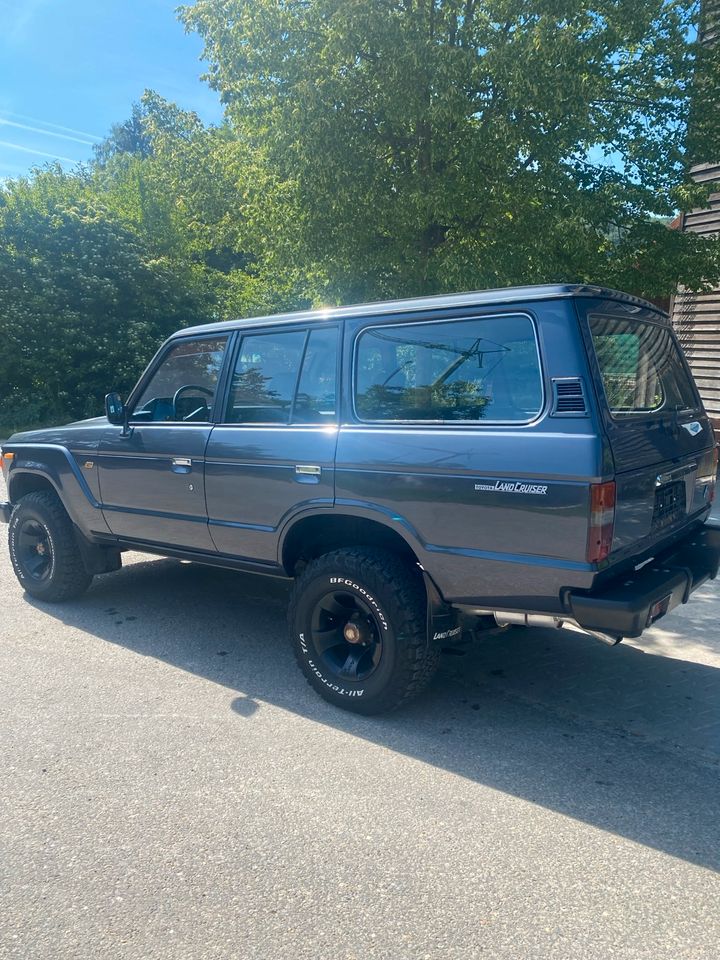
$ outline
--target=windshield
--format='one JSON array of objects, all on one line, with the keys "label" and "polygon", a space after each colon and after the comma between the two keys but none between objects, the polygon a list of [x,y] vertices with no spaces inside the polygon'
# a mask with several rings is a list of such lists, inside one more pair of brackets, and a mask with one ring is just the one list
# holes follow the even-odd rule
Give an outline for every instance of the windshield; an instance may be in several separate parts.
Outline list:
[{"label": "windshield", "polygon": [[677,411],[697,408],[698,400],[679,348],[669,328],[641,320],[590,315],[589,321],[593,344],[601,375],[609,409],[614,418],[664,411]]}]

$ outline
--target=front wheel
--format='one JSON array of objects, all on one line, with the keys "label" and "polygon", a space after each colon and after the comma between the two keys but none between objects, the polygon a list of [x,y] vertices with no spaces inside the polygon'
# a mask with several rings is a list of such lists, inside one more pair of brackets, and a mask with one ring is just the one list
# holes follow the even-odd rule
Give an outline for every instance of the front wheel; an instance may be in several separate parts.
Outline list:
[{"label": "front wheel", "polygon": [[344,709],[363,714],[374,714],[395,709],[422,691],[432,678],[437,667],[439,651],[428,644],[425,589],[419,571],[394,554],[376,548],[348,548],[331,552],[310,563],[295,582],[289,610],[290,638],[299,664],[309,683],[324,699]]},{"label": "front wheel", "polygon": [[64,601],[78,596],[86,590],[92,580],[84,565],[75,537],[72,524],[57,495],[50,491],[37,491],[24,496],[12,510],[9,527],[9,544],[11,561],[17,578],[28,594],[46,601]]}]

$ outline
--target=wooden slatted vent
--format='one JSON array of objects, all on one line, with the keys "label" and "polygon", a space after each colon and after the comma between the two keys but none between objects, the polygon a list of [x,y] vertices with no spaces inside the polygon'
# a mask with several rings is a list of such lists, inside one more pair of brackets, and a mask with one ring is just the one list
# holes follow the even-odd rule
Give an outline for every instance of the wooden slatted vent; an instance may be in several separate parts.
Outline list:
[{"label": "wooden slatted vent", "polygon": [[574,416],[587,416],[587,407],[584,385],[581,378],[553,378],[553,415]]}]

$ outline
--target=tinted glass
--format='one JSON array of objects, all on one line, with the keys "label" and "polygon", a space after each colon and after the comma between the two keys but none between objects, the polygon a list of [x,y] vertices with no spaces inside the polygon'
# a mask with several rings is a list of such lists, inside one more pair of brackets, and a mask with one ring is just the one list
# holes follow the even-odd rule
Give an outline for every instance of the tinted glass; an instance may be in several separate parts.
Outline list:
[{"label": "tinted glass", "polygon": [[132,422],[205,422],[210,420],[219,376],[221,371],[227,338],[182,341],[173,347],[163,360],[139,399],[130,418]]},{"label": "tinted glass", "polygon": [[227,415],[227,423],[271,423],[288,424],[307,331],[294,330],[243,336],[238,359],[232,380],[230,400]]},{"label": "tinted glass", "polygon": [[303,362],[303,366],[292,416],[292,422],[301,424],[335,422],[336,418],[336,377],[338,328],[314,329],[310,334]]},{"label": "tinted glass", "polygon": [[541,410],[543,393],[537,346],[532,322],[525,316],[508,316],[380,327],[362,333],[358,339],[356,365],[356,412],[361,419],[395,421],[498,421],[525,422],[533,419]]},{"label": "tinted glass", "polygon": [[695,409],[697,403],[694,390],[679,349],[669,328],[636,320],[593,316],[589,320],[593,343],[610,411],[615,417],[666,410]]}]

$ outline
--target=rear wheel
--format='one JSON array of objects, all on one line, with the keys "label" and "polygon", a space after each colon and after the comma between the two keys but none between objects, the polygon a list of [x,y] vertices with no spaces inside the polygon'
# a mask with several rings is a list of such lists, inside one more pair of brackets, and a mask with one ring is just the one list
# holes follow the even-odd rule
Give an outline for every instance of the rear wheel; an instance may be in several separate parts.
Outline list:
[{"label": "rear wheel", "polygon": [[83,593],[92,581],[92,576],[86,570],[76,541],[72,524],[57,495],[50,491],[37,491],[24,496],[14,508],[10,519],[9,530],[10,555],[15,574],[26,592],[39,599],[54,602],[71,599]]},{"label": "rear wheel", "polygon": [[418,571],[395,555],[375,548],[347,548],[328,553],[309,564],[295,583],[289,610],[289,622],[291,641],[299,664],[310,684],[324,699],[345,709],[364,714],[372,714],[394,709],[418,694],[429,683],[437,667],[439,652],[428,644],[425,589]]}]

